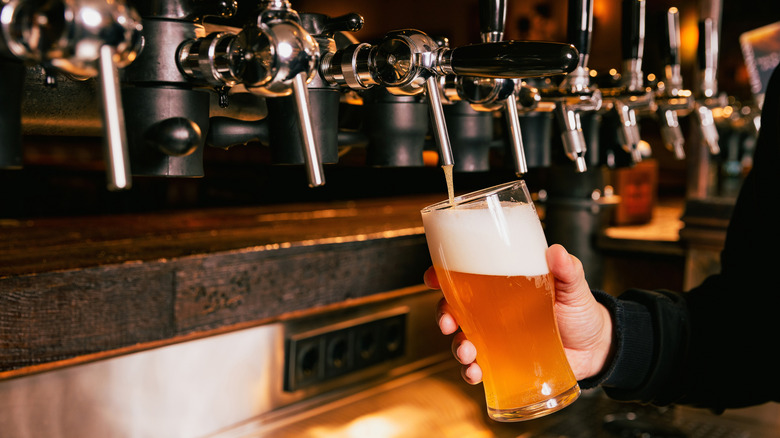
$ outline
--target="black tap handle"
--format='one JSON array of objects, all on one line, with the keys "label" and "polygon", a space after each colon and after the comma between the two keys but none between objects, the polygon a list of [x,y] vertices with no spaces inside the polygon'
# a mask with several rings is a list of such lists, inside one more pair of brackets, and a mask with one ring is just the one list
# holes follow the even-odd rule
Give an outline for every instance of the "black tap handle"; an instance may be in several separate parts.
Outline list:
[{"label": "black tap handle", "polygon": [[575,46],[582,56],[589,53],[591,41],[593,16],[593,0],[569,0],[568,5],[567,34],[567,41]]},{"label": "black tap handle", "polygon": [[645,0],[622,0],[622,56],[624,61],[642,59],[644,45],[645,27]]},{"label": "black tap handle", "polygon": [[505,0],[479,0],[479,8],[480,32],[484,42],[495,41],[500,41],[504,32],[506,16],[506,4]]},{"label": "black tap handle", "polygon": [[267,119],[263,119],[256,121],[246,121],[220,116],[210,117],[209,124],[209,130],[206,139],[206,144],[210,146],[227,150],[231,147],[237,145],[245,144],[251,141],[259,141],[263,143],[268,143],[269,137]]},{"label": "black tap handle", "polygon": [[664,44],[662,44],[662,54],[666,65],[680,65],[681,61],[680,54],[680,31],[679,12],[676,7],[671,7],[667,12],[663,14],[663,26],[665,38]]},{"label": "black tap handle", "polygon": [[364,19],[360,14],[354,13],[349,13],[344,15],[329,18],[326,22],[322,33],[327,34],[333,34],[342,31],[355,32],[361,30],[364,24]]},{"label": "black tap handle", "polygon": [[456,48],[451,51],[450,66],[455,74],[480,77],[507,78],[525,78],[556,75],[573,71],[577,67],[579,56],[577,49],[573,45],[562,43],[530,41],[506,41],[502,42],[475,44]]}]

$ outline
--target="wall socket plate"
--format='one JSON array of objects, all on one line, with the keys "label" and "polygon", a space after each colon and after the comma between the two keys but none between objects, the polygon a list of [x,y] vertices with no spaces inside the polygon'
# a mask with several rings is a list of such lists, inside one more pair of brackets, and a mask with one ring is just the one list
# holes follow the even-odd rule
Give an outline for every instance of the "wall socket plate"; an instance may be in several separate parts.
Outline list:
[{"label": "wall socket plate", "polygon": [[397,309],[392,311],[339,322],[303,332],[289,335],[286,340],[284,390],[292,392],[335,379],[342,376],[366,370],[376,365],[383,364],[403,356],[406,350],[407,322],[408,309]]}]

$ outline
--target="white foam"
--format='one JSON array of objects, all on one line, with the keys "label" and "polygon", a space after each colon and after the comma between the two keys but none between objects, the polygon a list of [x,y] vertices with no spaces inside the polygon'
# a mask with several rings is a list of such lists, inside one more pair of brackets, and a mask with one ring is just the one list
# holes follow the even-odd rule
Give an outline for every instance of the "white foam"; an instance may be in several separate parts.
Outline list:
[{"label": "white foam", "polygon": [[532,204],[519,204],[503,204],[501,208],[488,208],[460,207],[422,212],[422,216],[429,248],[434,265],[453,271],[491,275],[518,275],[531,276],[549,273],[545,256],[547,243],[536,212]]}]

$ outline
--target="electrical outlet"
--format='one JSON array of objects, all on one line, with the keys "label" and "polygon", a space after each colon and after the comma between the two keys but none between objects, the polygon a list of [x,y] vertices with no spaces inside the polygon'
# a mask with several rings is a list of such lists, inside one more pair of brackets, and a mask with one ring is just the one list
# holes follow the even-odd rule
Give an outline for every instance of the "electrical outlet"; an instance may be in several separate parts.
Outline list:
[{"label": "electrical outlet", "polygon": [[366,321],[363,317],[360,321],[335,324],[331,326],[294,335],[287,340],[285,388],[288,391],[294,391],[381,364],[404,355],[406,343],[406,313]]}]

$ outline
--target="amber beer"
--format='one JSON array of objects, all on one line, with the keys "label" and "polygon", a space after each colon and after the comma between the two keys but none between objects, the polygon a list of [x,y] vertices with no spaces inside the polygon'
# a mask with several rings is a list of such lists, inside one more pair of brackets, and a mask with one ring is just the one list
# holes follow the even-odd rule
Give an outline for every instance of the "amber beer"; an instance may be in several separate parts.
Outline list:
[{"label": "amber beer", "polygon": [[539,417],[561,409],[578,398],[580,390],[565,356],[554,315],[554,282],[546,263],[547,243],[534,206],[523,181],[516,181],[436,204],[423,209],[422,216],[431,257],[444,294],[465,334],[477,349],[477,361],[483,371],[483,383],[490,417],[499,421],[520,421]]}]

